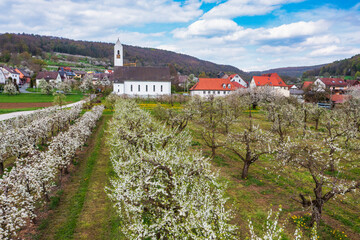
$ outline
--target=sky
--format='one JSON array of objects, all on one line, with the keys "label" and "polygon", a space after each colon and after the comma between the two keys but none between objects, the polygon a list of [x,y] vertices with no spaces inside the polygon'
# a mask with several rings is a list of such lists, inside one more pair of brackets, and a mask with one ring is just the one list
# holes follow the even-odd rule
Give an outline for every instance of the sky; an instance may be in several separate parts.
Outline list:
[{"label": "sky", "polygon": [[245,71],[264,70],[281,67],[317,65],[347,58],[360,53],[360,1],[349,0],[187,0],[63,0],[0,0],[0,33],[26,33],[62,37],[78,40],[109,42],[115,43],[118,37],[123,44],[163,49],[185,54],[220,64],[228,64]]}]

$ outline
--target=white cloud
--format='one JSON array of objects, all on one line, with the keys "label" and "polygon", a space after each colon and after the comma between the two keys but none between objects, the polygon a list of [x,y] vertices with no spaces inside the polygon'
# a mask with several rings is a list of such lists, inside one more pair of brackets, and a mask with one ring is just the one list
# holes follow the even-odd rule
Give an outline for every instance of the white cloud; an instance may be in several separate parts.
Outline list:
[{"label": "white cloud", "polygon": [[146,1],[148,0],[121,1],[113,0],[97,1],[93,0],[89,1],[85,1],[65,0],[60,2],[55,0],[9,0],[0,2],[6,2],[6,8],[0,8],[0,32],[25,32],[43,34],[49,32],[53,35],[68,37],[78,39],[95,39],[102,35],[109,30],[113,31],[119,28],[124,28],[138,26],[143,26],[154,23],[185,23],[199,17],[203,12],[200,10],[201,2],[197,0],[190,0],[184,3],[168,0]]},{"label": "white cloud", "polygon": [[173,31],[174,37],[179,38],[185,38],[197,36],[221,36],[226,35],[237,30],[238,26],[234,21],[226,19],[214,19],[206,20],[202,19],[195,22],[190,25],[186,28],[176,29]]},{"label": "white cloud", "polygon": [[311,52],[309,55],[312,56],[329,56],[346,55],[354,55],[360,53],[360,48],[353,48],[345,47],[341,47],[334,45],[329,46],[324,48],[320,48]]},{"label": "white cloud", "polygon": [[312,36],[310,35],[322,33],[327,30],[329,26],[328,22],[321,20],[315,22],[311,21],[307,22],[302,21],[283,25],[271,28],[254,28],[256,29],[248,28],[246,29],[237,25],[233,20],[219,19],[203,19],[193,23],[187,28],[176,29],[173,32],[175,38],[196,38],[205,36],[209,38],[220,38],[223,42],[244,40],[244,41],[253,43],[265,40],[288,39],[290,38]]},{"label": "white cloud", "polygon": [[314,46],[332,44],[336,44],[340,43],[340,39],[336,36],[332,35],[324,35],[322,36],[317,36],[309,37],[302,43],[300,44],[303,46],[308,46],[312,47]]},{"label": "white cloud", "polygon": [[204,14],[203,18],[232,18],[242,16],[248,16],[263,15],[271,12],[276,9],[281,7],[281,5],[293,2],[300,2],[304,0],[229,0],[215,7],[206,13]]}]

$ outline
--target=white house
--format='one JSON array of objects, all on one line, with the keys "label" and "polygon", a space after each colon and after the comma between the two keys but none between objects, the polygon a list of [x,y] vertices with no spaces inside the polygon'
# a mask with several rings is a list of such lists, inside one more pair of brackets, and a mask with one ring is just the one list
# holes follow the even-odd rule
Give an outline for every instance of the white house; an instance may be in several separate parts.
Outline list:
[{"label": "white house", "polygon": [[243,86],[236,82],[232,82],[228,79],[218,78],[199,78],[199,80],[190,90],[190,95],[193,96],[197,95],[202,97],[211,96],[209,95],[220,96],[224,96],[228,95],[232,92],[240,88],[244,88]]},{"label": "white house", "polygon": [[20,74],[13,69],[5,66],[0,69],[2,70],[4,75],[5,75],[5,79],[8,80],[10,78],[16,81],[16,84],[19,84],[20,82]]},{"label": "white house", "polygon": [[250,88],[261,87],[269,87],[279,94],[283,96],[288,97],[290,96],[290,92],[288,87],[285,83],[279,76],[277,73],[271,73],[267,74],[264,74],[260,76],[253,76],[253,77],[250,83]]},{"label": "white house", "polygon": [[36,85],[37,87],[41,79],[45,79],[47,82],[52,83],[60,83],[62,82],[60,74],[57,72],[39,72],[37,76],[36,77]]},{"label": "white house", "polygon": [[123,66],[123,47],[118,39],[114,47],[114,73],[110,75],[113,82],[113,93],[120,95],[124,94],[132,96],[152,97],[159,95],[171,95],[171,88],[170,71],[168,67],[135,67]]},{"label": "white house", "polygon": [[233,74],[229,76],[228,79],[232,82],[236,82],[240,84],[246,88],[248,87],[248,84],[237,74]]},{"label": "white house", "polygon": [[5,84],[6,83],[6,79],[5,75],[0,67],[0,84]]}]

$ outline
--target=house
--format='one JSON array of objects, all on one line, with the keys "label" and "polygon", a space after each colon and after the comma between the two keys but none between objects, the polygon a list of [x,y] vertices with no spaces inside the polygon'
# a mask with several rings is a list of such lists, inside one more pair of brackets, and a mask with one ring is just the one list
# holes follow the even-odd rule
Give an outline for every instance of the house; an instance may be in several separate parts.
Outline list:
[{"label": "house", "polygon": [[86,74],[86,72],[84,71],[74,71],[75,77],[73,78],[78,78],[79,79],[83,78]]},{"label": "house", "polygon": [[171,95],[171,86],[170,71],[168,67],[136,67],[124,66],[123,61],[123,47],[118,38],[114,48],[114,73],[109,77],[113,82],[113,92],[120,95],[124,94],[132,96],[144,96]]},{"label": "house", "polygon": [[288,97],[290,96],[290,92],[287,85],[285,83],[279,76],[277,73],[270,73],[268,74],[264,74],[260,76],[253,76],[253,77],[250,83],[250,88],[261,87],[269,87],[275,91],[276,92],[283,96]]},{"label": "house", "polygon": [[26,71],[23,69],[16,68],[15,71],[19,73],[20,77],[20,80],[21,84],[28,83],[30,82],[31,78],[30,74]]},{"label": "house", "polygon": [[0,84],[5,84],[7,79],[5,76],[5,75],[2,69],[0,67]]},{"label": "house", "polygon": [[62,81],[59,73],[57,72],[49,72],[45,71],[43,72],[39,72],[37,76],[36,77],[36,85],[37,87],[41,79],[45,79],[47,82],[52,83],[61,83]]},{"label": "house", "polygon": [[236,90],[240,88],[246,88],[240,84],[236,82],[232,82],[228,79],[218,78],[199,78],[199,80],[190,90],[190,94],[191,96],[198,95],[204,97],[212,95],[217,96],[225,96]]},{"label": "house", "polygon": [[238,74],[233,74],[229,76],[228,79],[232,82],[236,82],[240,84],[246,88],[248,87],[247,81],[246,83]]},{"label": "house", "polygon": [[328,89],[332,91],[332,93],[337,94],[344,94],[348,87],[348,84],[344,79],[340,78],[317,78],[314,84],[318,89],[322,89],[323,90]]},{"label": "house", "polygon": [[115,71],[112,70],[106,69],[104,73],[107,74],[111,74]]},{"label": "house", "polygon": [[303,84],[301,88],[303,90],[310,90],[311,89],[313,84],[315,83],[311,81],[306,81],[304,82],[303,83]]},{"label": "house", "polygon": [[226,73],[222,72],[219,72],[217,75],[218,78],[222,78],[227,79],[229,77]]},{"label": "house", "polygon": [[5,66],[4,66],[1,68],[5,76],[5,77],[7,81],[10,77],[13,80],[15,80],[16,84],[20,84],[20,74],[13,69],[9,67]]}]

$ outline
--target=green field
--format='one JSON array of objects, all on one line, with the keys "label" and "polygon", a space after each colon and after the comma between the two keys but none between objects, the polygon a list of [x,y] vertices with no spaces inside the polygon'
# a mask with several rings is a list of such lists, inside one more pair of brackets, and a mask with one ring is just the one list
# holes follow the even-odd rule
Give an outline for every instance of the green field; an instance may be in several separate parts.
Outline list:
[{"label": "green field", "polygon": [[[10,95],[0,94],[0,103],[22,103],[49,102],[53,102],[54,96],[52,95],[47,95],[35,93],[20,93],[22,94],[14,95]],[[66,102],[74,102],[79,101],[83,98],[84,94],[68,94],[70,95],[66,95]]]}]

